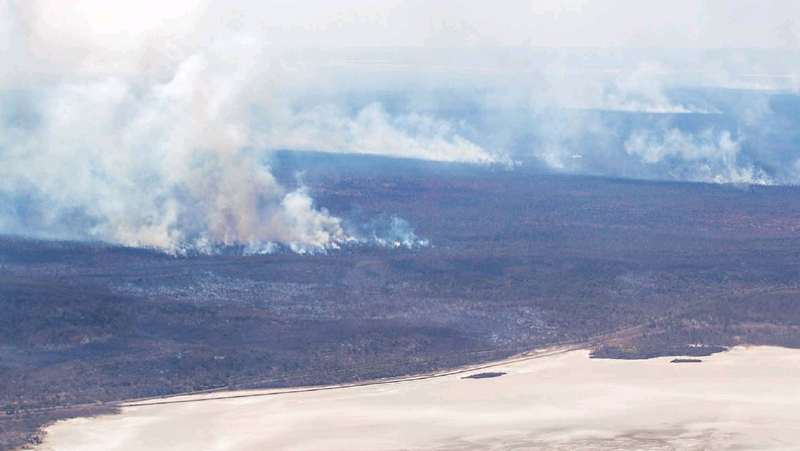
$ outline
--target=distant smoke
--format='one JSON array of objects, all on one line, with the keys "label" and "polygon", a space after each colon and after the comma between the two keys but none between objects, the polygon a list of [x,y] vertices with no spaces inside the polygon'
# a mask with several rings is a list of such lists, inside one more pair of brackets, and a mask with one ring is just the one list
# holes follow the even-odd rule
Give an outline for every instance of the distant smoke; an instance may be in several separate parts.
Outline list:
[{"label": "distant smoke", "polygon": [[[548,117],[537,117],[535,125],[536,140],[531,150],[532,155],[547,167],[561,172],[644,179],[669,180],[714,183],[793,184],[800,182],[799,165],[793,161],[797,156],[783,151],[782,146],[776,146],[764,132],[747,126],[743,117],[733,128],[725,125],[732,120],[728,114],[718,121],[707,123],[697,120],[679,121],[671,117],[654,119],[649,114],[615,115],[609,117],[607,113],[591,113],[551,110]],[[799,137],[796,131],[781,129],[781,141],[790,141]]]},{"label": "distant smoke", "polygon": [[328,150],[334,152],[379,155],[440,161],[483,164],[498,163],[511,166],[511,160],[508,156],[491,154],[479,146],[460,136],[452,123],[416,113],[390,116],[380,103],[372,103],[359,110],[354,117],[349,117],[334,105],[321,105],[294,114],[280,127],[266,131],[261,138],[265,148],[283,148],[297,150]]},{"label": "distant smoke", "polygon": [[712,106],[700,107],[690,103],[677,102],[670,98],[666,92],[664,83],[666,74],[664,69],[653,63],[640,62],[633,70],[627,71],[587,72],[583,71],[573,72],[567,68],[556,68],[556,73],[549,73],[551,83],[558,85],[553,91],[557,97],[553,98],[557,105],[568,108],[636,113],[663,114],[719,114],[720,112]]},{"label": "distant smoke", "polygon": [[744,75],[732,75],[716,67],[687,70],[664,70],[659,65],[640,63],[631,70],[572,71],[556,65],[553,73],[548,73],[542,94],[535,94],[531,103],[530,138],[527,152],[534,160],[556,171],[619,177],[717,183],[800,184],[800,156],[790,150],[800,145],[800,120],[795,113],[800,106],[800,96],[786,89],[786,77],[759,76],[760,83],[774,79],[774,85],[760,84],[758,89],[740,89],[748,84]]},{"label": "distant smoke", "polygon": [[417,237],[410,225],[406,220],[393,215],[387,221],[387,218],[375,219],[365,227],[366,231],[371,237],[371,241],[385,247],[403,247],[407,248],[424,247],[429,245],[429,240]]},{"label": "distant smoke", "polygon": [[614,79],[614,83],[604,91],[601,99],[596,104],[595,109],[633,113],[668,114],[720,114],[719,110],[713,108],[709,109],[702,108],[692,104],[676,102],[667,96],[663,83],[663,70],[656,66],[642,63],[635,70]]},{"label": "distant smoke", "polygon": [[739,161],[739,154],[741,150],[741,143],[732,139],[729,132],[714,133],[711,129],[698,134],[684,134],[678,128],[660,132],[638,131],[634,132],[625,143],[626,154],[639,158],[645,165],[663,165],[673,178],[679,180],[720,183],[737,183],[772,184],[772,180],[762,170],[746,165]]}]

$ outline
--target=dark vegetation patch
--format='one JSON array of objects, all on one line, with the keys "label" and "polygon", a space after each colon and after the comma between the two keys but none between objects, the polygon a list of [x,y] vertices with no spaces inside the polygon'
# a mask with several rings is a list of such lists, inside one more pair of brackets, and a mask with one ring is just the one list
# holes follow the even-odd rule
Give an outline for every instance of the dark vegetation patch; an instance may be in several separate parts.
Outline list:
[{"label": "dark vegetation patch", "polygon": [[41,444],[44,438],[41,428],[57,421],[80,417],[89,417],[112,414],[117,412],[117,408],[112,405],[92,405],[90,406],[79,406],[64,408],[54,408],[43,410],[33,411],[29,409],[20,408],[16,410],[12,407],[6,406],[5,412],[0,413],[0,449],[14,449],[22,447],[27,448]]},{"label": "dark vegetation patch", "polygon": [[481,372],[483,373],[478,373],[467,376],[462,377],[462,379],[478,379],[493,378],[502,376],[506,374],[508,374],[504,372]]},{"label": "dark vegetation patch", "polygon": [[[395,214],[409,221],[418,236],[431,240],[431,247],[408,250],[357,246],[326,255],[206,256],[174,257],[155,252],[88,243],[43,242],[0,237],[0,412],[5,411],[1,449],[21,444],[18,417],[30,424],[46,424],[63,407],[202,390],[325,384],[425,372],[502,358],[521,351],[559,343],[587,343],[597,357],[638,358],[672,355],[697,357],[743,343],[800,347],[800,188],[762,186],[754,192],[737,187],[679,183],[624,181],[410,162],[364,158],[354,165],[348,156],[300,157],[304,181],[317,202],[338,216],[367,218]],[[293,165],[275,165],[278,177],[291,184]]]},{"label": "dark vegetation patch", "polygon": [[650,340],[649,346],[632,344],[603,346],[593,349],[591,353],[591,358],[632,359],[647,359],[666,356],[671,356],[678,355],[699,357],[702,356],[709,356],[715,353],[726,351],[728,348],[721,346],[673,346],[664,344],[668,338],[664,336],[659,336],[658,339],[662,339],[661,346],[657,340]]}]

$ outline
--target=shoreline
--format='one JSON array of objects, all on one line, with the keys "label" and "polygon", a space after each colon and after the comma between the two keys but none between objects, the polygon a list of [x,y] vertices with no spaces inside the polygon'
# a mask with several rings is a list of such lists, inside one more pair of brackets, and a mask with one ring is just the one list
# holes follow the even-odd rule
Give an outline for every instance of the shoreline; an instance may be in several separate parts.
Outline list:
[{"label": "shoreline", "polygon": [[381,385],[395,384],[432,379],[462,374],[545,357],[582,350],[590,351],[584,346],[552,346],[528,351],[500,360],[481,364],[469,365],[441,371],[396,377],[383,378],[340,384],[312,386],[302,386],[286,388],[233,390],[215,389],[186,394],[180,394],[121,401],[115,402],[120,408],[172,404],[268,396],[287,394],[315,392]]},{"label": "shoreline", "polygon": [[[48,427],[44,443],[33,449],[87,451],[96,449],[127,451],[145,449],[300,449],[304,450],[483,449],[492,442],[535,449],[649,449],[642,444],[657,443],[665,449],[699,449],[757,445],[761,449],[793,449],[783,445],[800,442],[800,412],[793,409],[800,401],[800,350],[761,346],[738,346],[693,365],[672,365],[669,357],[633,361],[590,359],[588,349],[554,349],[516,356],[496,362],[425,375],[331,386],[177,396],[166,400],[122,404],[120,414],[93,418],[62,421]],[[501,377],[465,380],[460,376],[492,367],[507,373]]]},{"label": "shoreline", "polygon": [[[50,414],[57,419],[46,422],[38,427],[35,432],[29,433],[25,444],[9,448],[9,451],[20,451],[42,443],[42,437],[46,437],[47,429],[58,423],[73,420],[118,415],[122,413],[122,409],[130,407],[161,405],[270,396],[289,394],[335,390],[376,385],[396,384],[465,373],[493,367],[512,362],[538,358],[579,349],[587,349],[587,342],[556,344],[526,351],[502,359],[482,363],[465,365],[431,372],[404,375],[327,385],[305,385],[290,387],[246,389],[231,389],[223,387],[190,392],[140,398],[127,399],[102,403],[93,403],[32,409],[26,411],[37,414]],[[76,412],[85,410],[93,413],[75,415]],[[0,416],[6,414],[0,411]]]}]

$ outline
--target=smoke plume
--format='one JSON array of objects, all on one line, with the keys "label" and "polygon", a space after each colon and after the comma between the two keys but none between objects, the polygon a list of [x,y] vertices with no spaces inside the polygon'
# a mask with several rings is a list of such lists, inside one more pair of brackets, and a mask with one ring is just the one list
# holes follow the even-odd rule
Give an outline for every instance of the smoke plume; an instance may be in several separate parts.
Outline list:
[{"label": "smoke plume", "polygon": [[[187,0],[134,2],[9,0],[0,3],[0,233],[49,238],[97,240],[183,252],[234,246],[256,253],[288,248],[298,252],[316,252],[362,241],[414,247],[425,243],[398,217],[375,231],[348,225],[314,202],[307,190],[286,188],[275,180],[269,166],[270,150],[312,150],[509,166],[521,161],[555,171],[621,177],[729,183],[800,184],[797,52],[557,50],[440,48],[425,48],[430,23],[414,22],[418,10],[391,2],[352,2],[346,8],[319,1],[314,8],[282,2]],[[369,44],[375,32],[387,49],[331,50]],[[294,38],[313,49],[293,49]],[[417,31],[401,39],[409,23]],[[388,45],[412,45],[404,52]]]},{"label": "smoke plume", "polygon": [[[51,3],[6,2],[1,7],[0,34],[10,46],[0,59],[0,232],[47,238],[103,240],[124,245],[154,247],[174,252],[210,251],[217,246],[244,246],[247,252],[270,251],[281,245],[298,252],[315,252],[369,239],[344,232],[341,220],[317,205],[305,190],[286,190],[272,177],[265,152],[274,149],[308,149],[483,163],[500,161],[460,135],[450,122],[419,114],[390,115],[379,103],[371,103],[353,113],[330,104],[296,106],[279,88],[283,80],[295,78],[297,68],[284,66],[281,51],[273,48],[264,32],[240,22],[234,26],[214,26],[214,14],[198,9],[202,4],[167,6],[162,18],[149,18],[141,15],[124,36],[113,23],[104,34],[101,21],[84,26],[58,16]],[[94,5],[95,9],[76,13],[89,20],[96,14],[114,13],[106,7]],[[219,13],[219,3],[208,11]]]}]

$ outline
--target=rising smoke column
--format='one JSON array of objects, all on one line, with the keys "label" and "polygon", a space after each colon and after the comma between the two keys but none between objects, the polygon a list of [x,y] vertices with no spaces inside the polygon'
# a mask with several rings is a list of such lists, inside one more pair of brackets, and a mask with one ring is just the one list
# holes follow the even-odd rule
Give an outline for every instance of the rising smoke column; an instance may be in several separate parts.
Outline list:
[{"label": "rising smoke column", "polygon": [[[252,37],[221,29],[216,34],[200,33],[172,40],[163,38],[172,30],[158,27],[158,19],[190,18],[175,26],[177,34],[205,26],[196,8],[174,9],[172,17],[144,17],[159,10],[138,11],[141,21],[126,23],[131,29],[112,27],[104,34],[94,34],[105,22],[84,28],[55,16],[58,4],[13,2],[5,4],[3,34],[20,47],[3,57],[0,121],[0,193],[4,206],[0,219],[0,231],[49,238],[94,239],[134,246],[148,246],[178,252],[189,249],[208,250],[218,245],[241,245],[258,251],[282,243],[297,251],[322,250],[352,240],[342,230],[339,219],[318,208],[304,191],[288,191],[281,187],[249,146],[252,141],[247,112],[250,102],[269,101],[268,80],[271,60],[265,46]],[[84,9],[73,13],[90,22],[94,14],[110,13],[88,2],[71,6]]]},{"label": "rising smoke column", "polygon": [[[251,139],[243,112],[241,89],[250,86],[240,81],[247,73],[220,73],[207,55],[195,54],[178,64],[172,77],[163,82],[150,82],[118,76],[89,77],[45,87],[4,111],[0,189],[8,202],[16,202],[23,215],[4,214],[4,229],[39,229],[72,238],[93,238],[127,245],[156,247],[178,252],[186,247],[203,250],[215,245],[269,246],[278,241],[298,251],[329,248],[352,239],[343,233],[339,219],[316,207],[304,191],[285,191],[247,146]],[[33,110],[28,118],[19,118],[22,106]]]},{"label": "rising smoke column", "polygon": [[[287,70],[266,35],[220,3],[182,2],[162,6],[147,0],[140,10],[128,8],[119,13],[101,2],[87,1],[72,6],[57,3],[12,1],[0,5],[0,37],[10,44],[0,58],[0,232],[47,238],[102,240],[125,245],[153,247],[175,252],[212,250],[218,246],[244,246],[247,252],[271,251],[281,244],[297,252],[319,251],[370,238],[346,234],[339,219],[316,205],[305,190],[286,190],[273,178],[261,149],[301,147],[361,153],[380,153],[450,161],[493,162],[482,149],[459,136],[446,122],[418,115],[392,118],[377,104],[368,105],[352,117],[336,107],[324,106],[295,110],[276,86]],[[235,25],[218,25],[219,17],[230,19]],[[121,23],[106,25],[107,15]],[[126,14],[136,15],[138,21],[127,22]]]}]

